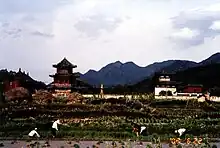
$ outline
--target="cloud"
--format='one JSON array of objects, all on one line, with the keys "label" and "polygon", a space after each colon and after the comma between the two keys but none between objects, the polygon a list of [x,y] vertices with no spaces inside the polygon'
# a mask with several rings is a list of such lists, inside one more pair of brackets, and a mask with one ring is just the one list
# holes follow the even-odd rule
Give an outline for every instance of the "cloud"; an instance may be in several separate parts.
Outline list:
[{"label": "cloud", "polygon": [[217,31],[220,31],[220,20],[216,20],[218,21],[214,21],[210,27],[210,29]]},{"label": "cloud", "polygon": [[113,17],[107,17],[103,15],[97,14],[96,15],[92,15],[82,19],[77,22],[74,26],[77,30],[81,32],[86,34],[89,37],[98,37],[102,31],[112,32],[113,31],[117,28],[120,23],[122,23],[122,19],[121,18]]},{"label": "cloud", "polygon": [[53,36],[53,32],[52,28],[54,17],[56,17],[56,13],[59,8],[69,4],[74,1],[72,0],[35,0],[31,1],[27,0],[21,0],[17,1],[11,0],[3,1],[5,0],[0,0],[0,27],[1,39],[5,39],[10,36],[11,37],[26,37],[29,35],[37,36],[42,37],[51,37]]},{"label": "cloud", "polygon": [[173,33],[172,36],[175,38],[179,38],[188,40],[192,39],[196,37],[200,34],[199,31],[195,30],[192,30],[188,28],[182,28],[178,31],[180,32]]},{"label": "cloud", "polygon": [[[201,8],[193,9],[185,11],[180,12],[177,16],[172,18],[172,22],[173,26],[176,31],[169,37],[172,41],[176,42],[182,46],[186,47],[196,46],[204,43],[205,39],[208,38],[214,38],[219,35],[220,35],[219,25],[220,15],[220,7],[216,7],[216,5],[209,5],[211,6]],[[178,34],[178,32],[181,32],[179,36],[177,38],[176,34]]]},{"label": "cloud", "polygon": [[[55,72],[51,65],[60,61],[63,57],[67,57],[67,59],[78,66],[77,71],[84,73],[89,69],[93,69],[97,70],[109,63],[120,60],[122,62],[132,61],[141,66],[145,66],[156,61],[161,61],[174,58],[181,59],[200,60],[209,54],[219,51],[219,40],[218,33],[215,21],[218,21],[218,14],[219,8],[215,6],[215,0],[210,1],[204,0],[185,0],[184,2],[177,0],[168,1],[156,0],[136,0],[57,0],[0,0],[0,45],[1,49],[0,60],[0,68],[16,69],[21,68],[29,71],[31,76],[40,80],[51,80],[48,75]],[[190,53],[186,50],[178,50],[180,47],[173,47],[176,44],[190,48]],[[213,3],[212,7],[206,8],[200,6],[207,6]],[[197,7],[199,9],[191,9]],[[212,39],[213,35],[216,38]]]},{"label": "cloud", "polygon": [[54,37],[54,35],[49,33],[45,33],[40,31],[37,31],[30,33],[35,36],[45,37],[49,37],[50,38]]},{"label": "cloud", "polygon": [[55,10],[59,7],[63,5],[65,5],[72,1],[72,0],[36,0],[31,1],[29,0],[21,0],[17,1],[11,0],[1,0],[0,3],[0,14],[9,15],[24,13],[31,14],[46,13],[51,12]]},{"label": "cloud", "polygon": [[198,30],[193,30],[189,28],[184,27],[186,28],[182,28],[180,29],[176,32],[172,33],[171,37],[169,38],[174,42],[180,44],[181,44],[182,47],[187,48],[194,45],[197,45],[203,42],[203,40],[199,39],[200,33]]}]

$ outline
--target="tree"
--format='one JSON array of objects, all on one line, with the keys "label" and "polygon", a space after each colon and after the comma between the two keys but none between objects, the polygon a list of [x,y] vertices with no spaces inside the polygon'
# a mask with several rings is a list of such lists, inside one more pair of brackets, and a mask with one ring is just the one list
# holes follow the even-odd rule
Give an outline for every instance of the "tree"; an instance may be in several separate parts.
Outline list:
[{"label": "tree", "polygon": [[10,90],[5,93],[5,101],[11,103],[15,103],[19,104],[25,102],[23,101],[28,102],[30,102],[32,99],[31,95],[28,90],[22,87],[16,87],[18,88],[14,88]]},{"label": "tree", "polygon": [[52,95],[53,94],[44,90],[40,90],[38,91],[34,94],[33,95],[33,102],[37,104],[47,105],[53,102],[54,99],[55,101],[55,97]]},{"label": "tree", "polygon": [[85,98],[79,93],[75,92],[72,93],[67,96],[67,104],[79,103],[83,103],[84,100],[85,102]]},{"label": "tree", "polygon": [[4,94],[3,89],[3,84],[4,83],[0,82],[0,104],[5,102]]}]

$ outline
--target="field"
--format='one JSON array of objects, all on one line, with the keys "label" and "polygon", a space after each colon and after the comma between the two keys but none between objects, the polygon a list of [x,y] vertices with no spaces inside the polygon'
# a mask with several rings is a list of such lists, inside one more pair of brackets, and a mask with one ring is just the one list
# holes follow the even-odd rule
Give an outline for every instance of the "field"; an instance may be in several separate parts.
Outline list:
[{"label": "field", "polygon": [[[1,106],[1,115],[0,136],[2,140],[13,139],[27,140],[27,135],[32,129],[36,127],[38,128],[38,132],[41,136],[40,140],[51,139],[50,127],[51,127],[53,121],[58,118],[67,125],[61,125],[57,136],[57,140],[62,140],[67,141],[72,140],[79,141],[83,140],[92,141],[119,141],[138,140],[157,143],[160,142],[169,142],[169,139],[173,137],[177,137],[174,132],[175,129],[184,127],[190,132],[185,135],[190,138],[196,137],[218,138],[220,134],[220,110],[219,112],[220,104],[214,104],[211,105],[205,102],[200,103],[195,100],[182,101],[178,100],[166,100],[168,101],[160,100],[161,101],[144,99],[129,100],[121,98],[122,99],[98,99],[86,100],[83,104],[79,103],[68,105],[60,103],[54,103],[46,105],[41,105],[34,103],[16,105],[6,104]],[[136,125],[145,125],[147,128],[139,138],[132,131],[133,126]]]}]

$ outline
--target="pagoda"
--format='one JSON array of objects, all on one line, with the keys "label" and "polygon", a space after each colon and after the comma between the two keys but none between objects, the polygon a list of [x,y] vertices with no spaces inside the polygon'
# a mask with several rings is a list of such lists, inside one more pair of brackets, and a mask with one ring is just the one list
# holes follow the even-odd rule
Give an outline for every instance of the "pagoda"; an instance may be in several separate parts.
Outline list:
[{"label": "pagoda", "polygon": [[57,64],[54,64],[53,67],[56,68],[56,73],[53,75],[48,75],[54,79],[52,83],[48,86],[49,91],[50,91],[56,96],[65,96],[70,93],[74,91],[76,87],[76,80],[79,76],[78,77],[77,73],[73,73],[73,68],[76,68],[77,66],[70,63],[65,57],[62,61]]}]

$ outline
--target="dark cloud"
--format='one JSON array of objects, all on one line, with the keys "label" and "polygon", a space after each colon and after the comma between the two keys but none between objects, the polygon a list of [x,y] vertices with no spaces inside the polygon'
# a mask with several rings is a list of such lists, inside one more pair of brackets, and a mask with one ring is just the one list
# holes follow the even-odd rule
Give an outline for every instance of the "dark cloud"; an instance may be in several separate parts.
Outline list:
[{"label": "dark cloud", "polygon": [[52,34],[42,32],[38,31],[33,32],[31,34],[35,36],[46,37],[51,38],[55,36]]},{"label": "dark cloud", "polygon": [[1,36],[0,34],[0,39],[4,39],[9,37],[14,38],[20,37],[22,32],[22,29],[18,27],[10,27],[10,24],[8,23],[2,23],[2,25],[0,27],[0,32]]},{"label": "dark cloud", "polygon": [[214,22],[220,20],[220,11],[210,11],[203,9],[204,10],[199,9],[201,10],[194,10],[186,12],[182,12],[177,16],[172,18],[172,21],[174,29],[181,30],[179,29],[187,28],[193,31],[195,30],[199,32],[200,33],[191,38],[179,38],[171,37],[171,39],[179,44],[184,45],[184,47],[196,46],[204,43],[205,38],[214,38],[219,35],[220,35],[220,31],[216,30],[214,30],[210,28]]},{"label": "dark cloud", "polygon": [[100,35],[101,31],[106,31],[111,32],[115,30],[122,21],[122,19],[118,18],[109,18],[102,15],[93,15],[88,17],[87,17],[78,21],[74,26],[77,30],[81,32],[86,34],[89,37],[98,37]]}]

